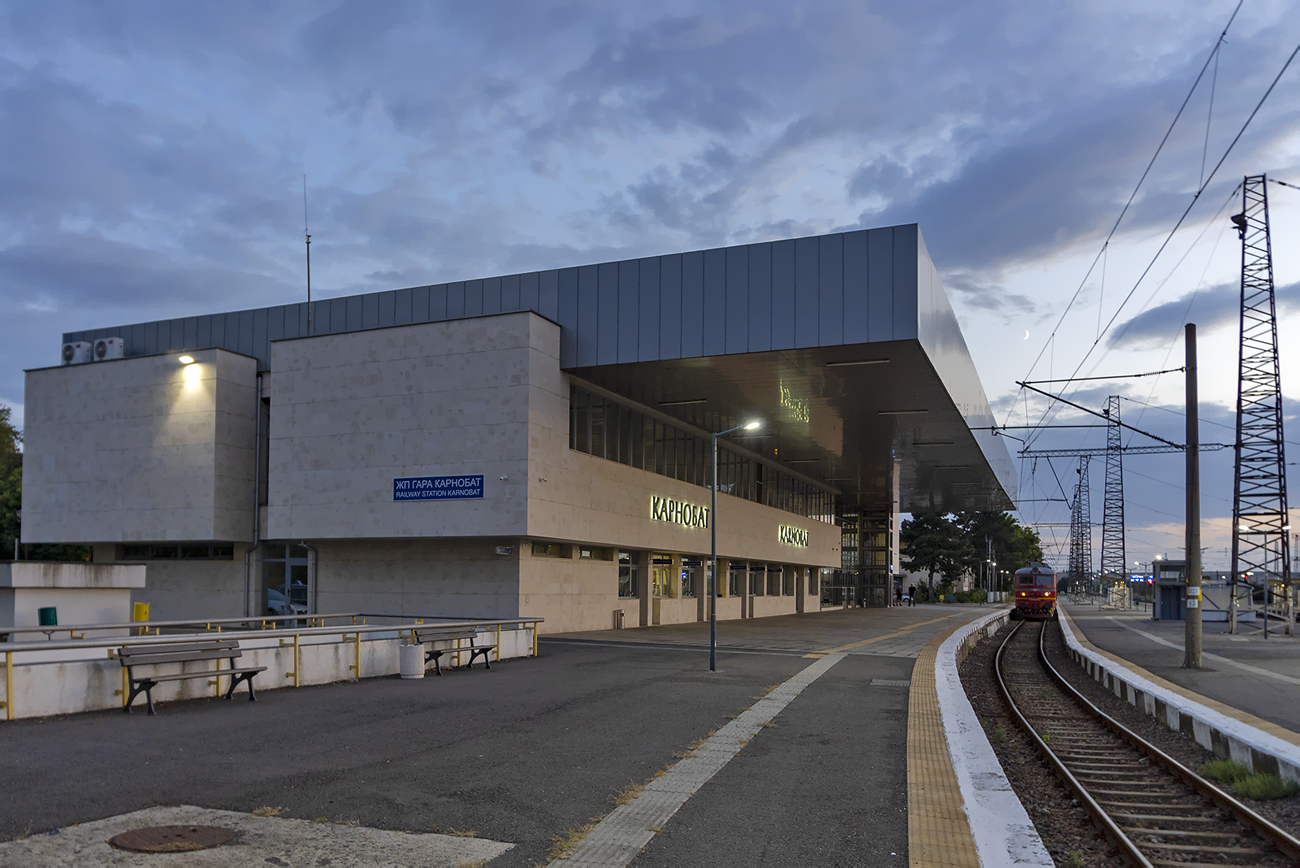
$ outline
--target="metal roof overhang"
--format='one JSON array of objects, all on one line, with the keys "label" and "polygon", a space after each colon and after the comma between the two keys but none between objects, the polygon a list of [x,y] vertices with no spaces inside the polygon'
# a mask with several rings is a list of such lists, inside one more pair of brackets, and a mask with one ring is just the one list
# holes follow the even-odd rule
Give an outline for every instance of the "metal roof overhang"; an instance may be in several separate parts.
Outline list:
[{"label": "metal roof overhang", "polygon": [[[1010,464],[1006,447],[988,432],[973,431],[918,340],[893,341],[571,368],[571,374],[702,429],[716,432],[760,418],[765,426],[751,435],[743,430],[727,436],[753,451],[842,492],[847,509],[888,511],[892,500],[891,467],[897,462],[901,511],[1005,510],[1014,506],[1004,485]],[[993,469],[1004,458],[1008,468]]]}]

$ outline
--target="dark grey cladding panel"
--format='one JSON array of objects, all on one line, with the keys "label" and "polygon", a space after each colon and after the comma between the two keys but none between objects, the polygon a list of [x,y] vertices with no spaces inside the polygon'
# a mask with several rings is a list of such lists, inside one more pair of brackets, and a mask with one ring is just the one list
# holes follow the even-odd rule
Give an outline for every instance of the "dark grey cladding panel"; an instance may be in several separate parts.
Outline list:
[{"label": "dark grey cladding panel", "polygon": [[[932,269],[915,224],[706,250],[317,300],[311,304],[311,332],[325,334],[532,309],[562,326],[561,365],[575,367],[918,338],[918,322],[931,307],[916,295]],[[308,331],[307,304],[299,303],[261,309],[66,333],[64,341],[121,335],[131,356],[216,346],[255,356],[267,366],[271,341],[304,336]]]}]

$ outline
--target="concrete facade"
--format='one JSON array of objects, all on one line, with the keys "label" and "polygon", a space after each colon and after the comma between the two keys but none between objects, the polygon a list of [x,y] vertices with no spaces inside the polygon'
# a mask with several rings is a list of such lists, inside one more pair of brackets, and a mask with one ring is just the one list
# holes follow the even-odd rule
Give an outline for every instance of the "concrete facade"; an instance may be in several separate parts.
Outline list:
[{"label": "concrete facade", "polygon": [[53,543],[89,543],[174,540],[179,541],[252,540],[256,360],[218,349],[193,353],[193,364],[180,364],[175,355],[132,358],[26,372],[23,537]]},{"label": "concrete facade", "polygon": [[0,564],[0,627],[33,627],[39,624],[39,609],[47,607],[56,608],[59,622],[66,625],[106,623],[125,623],[131,619],[131,592],[146,585],[146,570],[144,566],[45,562],[14,562]]}]

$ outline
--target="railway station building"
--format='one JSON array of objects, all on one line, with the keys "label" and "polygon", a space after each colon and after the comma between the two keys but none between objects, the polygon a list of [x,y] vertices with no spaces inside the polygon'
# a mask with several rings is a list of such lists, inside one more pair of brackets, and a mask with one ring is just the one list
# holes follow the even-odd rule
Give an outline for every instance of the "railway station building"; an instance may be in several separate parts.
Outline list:
[{"label": "railway station building", "polygon": [[[26,372],[23,541],[91,545],[95,562],[146,563],[146,586],[131,592],[160,620],[345,611],[459,617],[543,617],[548,632],[706,620],[710,535],[717,529],[720,620],[818,611],[824,601],[885,605],[898,567],[898,516],[916,510],[1006,509],[1014,499],[1014,471],[947,297],[916,225],[904,225],[338,297],[302,303],[64,333],[62,364]],[[711,434],[760,421],[719,438],[716,514],[711,508]]]}]

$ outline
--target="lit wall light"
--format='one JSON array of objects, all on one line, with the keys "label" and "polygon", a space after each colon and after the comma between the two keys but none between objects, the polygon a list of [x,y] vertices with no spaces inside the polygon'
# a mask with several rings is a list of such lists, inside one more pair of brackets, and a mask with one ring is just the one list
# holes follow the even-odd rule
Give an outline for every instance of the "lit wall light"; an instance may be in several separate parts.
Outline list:
[{"label": "lit wall light", "polygon": [[179,362],[184,365],[189,365],[195,362],[194,356],[187,355],[183,355],[178,358]]}]

